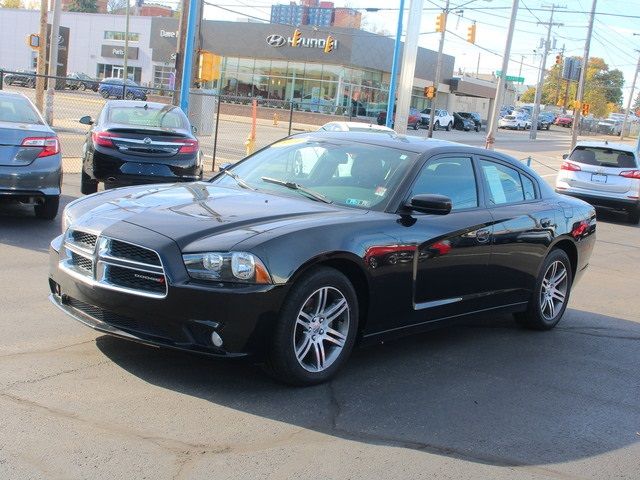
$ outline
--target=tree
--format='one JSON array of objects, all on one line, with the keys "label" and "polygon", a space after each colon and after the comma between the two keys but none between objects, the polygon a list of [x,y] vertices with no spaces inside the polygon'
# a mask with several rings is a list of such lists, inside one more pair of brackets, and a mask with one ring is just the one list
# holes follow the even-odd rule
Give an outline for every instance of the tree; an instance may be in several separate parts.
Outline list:
[{"label": "tree", "polygon": [[5,1],[1,4],[3,8],[16,9],[18,9],[23,8],[21,0],[3,0]]},{"label": "tree", "polygon": [[108,0],[107,3],[107,12],[110,13],[117,13],[122,11],[126,8],[127,2],[129,0]]},{"label": "tree", "polygon": [[632,108],[635,110],[636,110],[640,109],[640,92],[639,92],[636,98]]},{"label": "tree", "polygon": [[535,87],[529,87],[520,97],[520,101],[524,103],[533,103],[535,100],[535,94],[536,90]]},{"label": "tree", "polygon": [[98,11],[97,4],[96,0],[74,0],[69,9],[70,13],[71,12],[97,13]]}]

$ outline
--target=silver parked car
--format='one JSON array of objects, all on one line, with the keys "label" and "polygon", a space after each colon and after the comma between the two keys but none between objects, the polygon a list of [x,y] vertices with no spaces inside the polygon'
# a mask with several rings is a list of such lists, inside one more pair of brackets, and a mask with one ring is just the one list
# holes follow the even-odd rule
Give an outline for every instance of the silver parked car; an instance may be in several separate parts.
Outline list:
[{"label": "silver parked car", "polygon": [[570,154],[562,156],[565,160],[557,177],[555,187],[557,192],[579,198],[588,202],[595,206],[626,211],[632,223],[640,223],[640,164],[638,155],[633,146],[624,144],[595,141],[593,142],[579,142]]},{"label": "silver parked car", "polygon": [[0,91],[0,200],[12,200],[34,205],[36,217],[52,220],[57,216],[62,178],[62,166],[59,139],[56,134],[46,123],[30,100],[22,94],[4,91]]}]

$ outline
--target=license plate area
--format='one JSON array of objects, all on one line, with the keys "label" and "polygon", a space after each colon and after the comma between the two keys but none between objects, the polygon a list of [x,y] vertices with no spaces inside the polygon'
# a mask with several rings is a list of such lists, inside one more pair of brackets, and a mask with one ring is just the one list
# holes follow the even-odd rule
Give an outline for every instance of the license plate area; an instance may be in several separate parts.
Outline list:
[{"label": "license plate area", "polygon": [[599,184],[607,183],[607,176],[608,175],[595,173],[591,175],[591,181],[594,183],[601,183]]}]

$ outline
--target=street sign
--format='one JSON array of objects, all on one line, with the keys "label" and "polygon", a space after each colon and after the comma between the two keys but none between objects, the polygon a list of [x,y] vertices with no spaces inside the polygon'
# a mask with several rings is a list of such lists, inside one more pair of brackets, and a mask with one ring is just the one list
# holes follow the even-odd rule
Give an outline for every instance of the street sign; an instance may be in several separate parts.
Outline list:
[{"label": "street sign", "polygon": [[[505,75],[505,80],[508,81],[518,83],[524,83],[525,79],[524,77],[512,76],[507,75],[506,77]],[[496,77],[500,77],[502,75],[502,71],[499,70],[495,72]]]}]

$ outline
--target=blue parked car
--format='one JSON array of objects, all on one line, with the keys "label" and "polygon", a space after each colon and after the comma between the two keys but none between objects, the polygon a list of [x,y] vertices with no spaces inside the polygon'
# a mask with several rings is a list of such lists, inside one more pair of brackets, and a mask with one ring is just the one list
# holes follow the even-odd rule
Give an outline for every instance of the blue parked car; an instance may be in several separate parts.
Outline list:
[{"label": "blue parked car", "polygon": [[[112,97],[123,99],[124,80],[120,78],[106,78],[101,81],[98,91],[105,99]],[[125,98],[131,100],[147,100],[147,91],[131,80],[126,80],[126,93]]]}]

